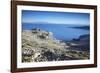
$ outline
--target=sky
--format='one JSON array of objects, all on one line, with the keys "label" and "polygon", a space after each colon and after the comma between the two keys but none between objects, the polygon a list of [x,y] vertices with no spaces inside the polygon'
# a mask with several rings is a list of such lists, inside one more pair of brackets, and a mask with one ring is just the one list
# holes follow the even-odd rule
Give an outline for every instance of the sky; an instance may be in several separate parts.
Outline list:
[{"label": "sky", "polygon": [[47,23],[60,24],[70,24],[85,25],[89,25],[90,23],[90,14],[88,13],[82,13],[68,12],[58,12],[44,11],[36,11],[26,10],[22,10],[22,23],[36,23],[43,22]]}]

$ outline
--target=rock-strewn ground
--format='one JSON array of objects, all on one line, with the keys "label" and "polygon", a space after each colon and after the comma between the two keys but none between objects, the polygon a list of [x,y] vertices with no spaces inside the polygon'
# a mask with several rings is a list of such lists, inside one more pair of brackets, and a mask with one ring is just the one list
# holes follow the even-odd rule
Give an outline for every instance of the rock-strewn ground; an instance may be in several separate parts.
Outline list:
[{"label": "rock-strewn ground", "polygon": [[68,48],[72,47],[70,46],[66,43],[65,42],[61,42],[61,41],[56,39],[56,38],[53,37],[53,33],[51,32],[46,31],[39,29],[34,29],[32,30],[23,30],[22,33],[22,62],[37,62],[52,61],[56,61],[71,60],[76,60],[85,59],[89,59],[89,53],[86,51],[78,51],[74,50]]}]

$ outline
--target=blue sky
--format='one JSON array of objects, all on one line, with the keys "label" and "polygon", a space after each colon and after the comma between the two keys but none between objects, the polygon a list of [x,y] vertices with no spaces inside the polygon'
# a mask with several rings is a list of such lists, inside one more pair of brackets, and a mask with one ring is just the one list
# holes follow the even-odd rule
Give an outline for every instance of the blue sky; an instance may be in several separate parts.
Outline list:
[{"label": "blue sky", "polygon": [[68,12],[58,12],[44,11],[34,11],[26,10],[22,10],[22,23],[32,23],[43,22],[47,23],[45,22],[49,23],[60,24],[70,24],[85,25],[89,25],[90,21],[90,14],[88,13],[82,13]]}]

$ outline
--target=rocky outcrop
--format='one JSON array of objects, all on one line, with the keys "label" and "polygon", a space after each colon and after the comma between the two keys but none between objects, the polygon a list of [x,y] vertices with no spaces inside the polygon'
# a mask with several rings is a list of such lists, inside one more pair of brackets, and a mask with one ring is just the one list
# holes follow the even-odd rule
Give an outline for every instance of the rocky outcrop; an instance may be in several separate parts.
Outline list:
[{"label": "rocky outcrop", "polygon": [[42,29],[34,29],[30,30],[23,30],[22,35],[22,51],[23,61],[25,61],[31,59],[30,61],[50,61],[48,60],[52,61],[50,60],[56,60],[59,55],[64,52],[66,45],[65,43],[60,43],[60,41],[55,39],[53,36],[53,33],[41,30]]},{"label": "rocky outcrop", "polygon": [[82,53],[77,51],[69,50],[70,49],[67,49],[71,47],[69,46],[64,42],[60,42],[62,41],[56,39],[56,38],[53,37],[53,33],[51,32],[45,31],[38,28],[30,30],[23,30],[22,33],[22,62],[36,62],[51,61],[55,61],[68,60],[72,60],[83,59],[87,59],[88,57],[88,55],[83,53],[82,51]]}]

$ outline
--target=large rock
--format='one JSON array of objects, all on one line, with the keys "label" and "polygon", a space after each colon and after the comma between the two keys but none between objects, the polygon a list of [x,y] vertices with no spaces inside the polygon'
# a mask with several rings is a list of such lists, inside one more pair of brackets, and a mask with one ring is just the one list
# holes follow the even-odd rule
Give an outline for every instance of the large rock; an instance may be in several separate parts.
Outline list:
[{"label": "large rock", "polygon": [[60,42],[60,40],[57,40],[57,39],[53,37],[53,33],[51,32],[45,31],[38,28],[30,30],[23,30],[22,33],[22,62],[37,62],[50,61],[54,61],[69,60],[79,59],[81,58],[77,58],[80,56],[76,57],[78,56],[74,56],[74,55],[79,53],[75,52],[74,54],[69,50],[65,50],[71,46],[66,45],[66,43],[64,42]]},{"label": "large rock", "polygon": [[[57,56],[61,55],[66,49],[65,48],[66,44],[64,42],[62,43],[58,40],[53,37],[53,33],[52,32],[48,32],[40,29],[38,27],[37,29],[27,30],[23,30],[22,33],[22,55],[24,60],[24,57],[32,57],[31,61],[46,61],[44,60],[49,61],[50,60],[51,61],[57,59]],[[25,62],[27,61],[26,59]]]}]

